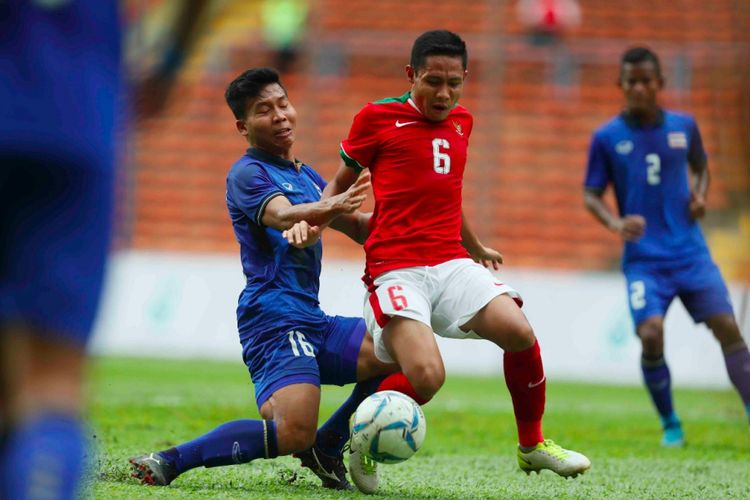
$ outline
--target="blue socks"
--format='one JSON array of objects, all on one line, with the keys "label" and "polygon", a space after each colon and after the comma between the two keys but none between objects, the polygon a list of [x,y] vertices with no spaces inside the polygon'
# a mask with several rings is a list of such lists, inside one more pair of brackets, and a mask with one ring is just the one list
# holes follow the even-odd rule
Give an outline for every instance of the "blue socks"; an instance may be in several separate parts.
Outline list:
[{"label": "blue socks", "polygon": [[278,456],[277,437],[275,423],[271,420],[251,420],[238,420],[225,423],[204,435],[173,448],[159,452],[163,457],[175,465],[177,474],[199,466],[210,467],[246,463],[258,458],[274,458]]},{"label": "blue socks", "polygon": [[377,391],[377,388],[385,377],[376,377],[356,384],[350,396],[329,418],[318,430],[316,438],[316,447],[328,456],[337,457],[342,455],[343,448],[350,435],[349,426],[350,417],[354,413],[361,402],[370,395]]},{"label": "blue socks", "polygon": [[50,498],[72,500],[81,496],[79,489],[82,475],[86,467],[86,448],[83,424],[77,417],[59,413],[42,413],[25,422],[10,433],[5,443],[0,461],[0,498],[7,499],[22,500],[37,498]]},{"label": "blue socks", "polygon": [[656,358],[648,358],[644,356],[641,361],[641,367],[645,384],[648,390],[652,400],[662,420],[662,424],[665,428],[669,425],[679,425],[679,421],[676,416],[673,408],[671,388],[671,382],[670,373],[663,356]]}]

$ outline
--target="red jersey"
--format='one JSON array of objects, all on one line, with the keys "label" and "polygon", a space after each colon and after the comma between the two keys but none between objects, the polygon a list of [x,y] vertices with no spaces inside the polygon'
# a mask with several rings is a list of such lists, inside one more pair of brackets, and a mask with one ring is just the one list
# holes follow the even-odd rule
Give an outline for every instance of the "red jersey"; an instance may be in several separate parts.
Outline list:
[{"label": "red jersey", "polygon": [[387,271],[414,266],[433,266],[453,259],[470,257],[461,243],[462,211],[462,184],[466,160],[468,141],[473,125],[472,115],[463,106],[457,105],[443,122],[429,122],[418,109],[407,93],[400,97],[387,99],[367,104],[355,117],[348,137],[342,142],[340,154],[347,165],[357,170],[370,168],[375,204],[368,238],[365,244],[366,260],[365,280],[372,279]]}]

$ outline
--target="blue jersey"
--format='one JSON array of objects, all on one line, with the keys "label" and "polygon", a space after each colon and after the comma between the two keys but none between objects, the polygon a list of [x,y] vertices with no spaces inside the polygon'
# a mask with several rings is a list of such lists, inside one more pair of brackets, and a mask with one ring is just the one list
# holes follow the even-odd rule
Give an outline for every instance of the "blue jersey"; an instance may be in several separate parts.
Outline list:
[{"label": "blue jersey", "polygon": [[319,201],[325,184],[321,176],[310,167],[302,164],[298,170],[296,164],[251,147],[230,169],[227,180],[227,204],[236,237],[240,245],[242,268],[248,283],[240,298],[238,317],[241,337],[249,328],[257,331],[276,327],[282,318],[294,317],[296,321],[306,323],[324,322],[325,316],[319,306],[318,298],[322,251],[321,241],[303,250],[290,246],[279,230],[263,225],[262,219],[265,208],[270,200],[278,196],[285,196],[293,205]]},{"label": "blue jersey", "polygon": [[54,1],[26,0],[2,0],[0,4],[0,135],[0,149],[7,154],[15,152],[26,154],[31,151],[42,151],[45,158],[55,157],[78,158],[78,165],[88,164],[92,168],[110,168],[114,142],[115,108],[113,104],[119,95],[120,33],[117,2],[97,0]]},{"label": "blue jersey", "polygon": [[697,124],[691,116],[664,110],[657,124],[650,126],[640,126],[624,114],[619,115],[595,131],[590,148],[585,187],[604,191],[608,184],[613,184],[620,215],[642,215],[646,221],[645,235],[637,241],[624,243],[623,265],[635,261],[654,261],[677,260],[708,250],[700,226],[689,214],[690,190],[689,163],[699,164],[707,160]]},{"label": "blue jersey", "polygon": [[120,35],[117,2],[97,0],[0,0],[0,242],[0,323],[22,322],[35,328],[45,336],[82,344],[88,339],[94,319],[101,288],[110,235],[113,194],[116,107],[119,95]]}]

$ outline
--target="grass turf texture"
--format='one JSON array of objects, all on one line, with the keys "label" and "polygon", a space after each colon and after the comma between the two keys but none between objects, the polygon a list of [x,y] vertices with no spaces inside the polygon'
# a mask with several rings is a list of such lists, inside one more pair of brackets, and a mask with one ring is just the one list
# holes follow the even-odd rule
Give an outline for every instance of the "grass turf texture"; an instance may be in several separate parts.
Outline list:
[{"label": "grass turf texture", "polygon": [[[750,498],[750,433],[738,396],[732,391],[676,390],[675,399],[689,443],[682,449],[660,449],[660,429],[644,388],[548,382],[545,436],[588,455],[594,464],[592,470],[576,479],[566,480],[548,471],[528,476],[517,467],[515,455],[516,438],[510,398],[500,375],[496,378],[450,377],[435,399],[424,407],[428,428],[424,447],[411,459],[399,465],[381,466],[380,498],[702,498]],[[297,460],[287,457],[213,469],[198,468],[183,474],[168,487],[146,487],[129,477],[128,456],[160,450],[193,438],[228,420],[258,418],[248,374],[242,364],[199,361],[163,361],[103,358],[94,360],[92,368],[90,418],[95,444],[94,477],[89,489],[95,498],[117,499],[146,498],[339,498],[357,496],[357,492],[333,492],[322,489],[313,473],[301,469]],[[325,387],[322,394],[321,423],[348,394],[349,388]]]}]

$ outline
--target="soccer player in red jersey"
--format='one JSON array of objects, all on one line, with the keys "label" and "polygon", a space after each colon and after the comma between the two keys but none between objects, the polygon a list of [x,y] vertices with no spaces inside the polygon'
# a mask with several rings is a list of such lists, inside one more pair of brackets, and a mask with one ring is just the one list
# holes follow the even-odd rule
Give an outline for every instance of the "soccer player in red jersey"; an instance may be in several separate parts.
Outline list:
[{"label": "soccer player in red jersey", "polygon": [[504,350],[504,377],[512,398],[519,437],[518,464],[526,472],[549,469],[562,476],[575,476],[590,468],[590,461],[582,454],[565,449],[543,437],[542,428],[546,383],[539,347],[532,328],[520,308],[520,294],[494,276],[488,268],[498,269],[503,259],[499,252],[483,245],[467,223],[462,211],[462,182],[473,121],[470,111],[458,104],[467,74],[467,50],[460,36],[442,29],[424,33],[415,40],[406,74],[412,88],[404,95],[367,104],[355,117],[348,137],[342,142],[340,153],[343,161],[333,181],[327,185],[323,196],[337,195],[351,186],[364,168],[371,172],[375,203],[365,247],[366,265],[364,280],[368,287],[364,315],[375,341],[376,355],[383,361],[397,361],[419,396],[429,399],[441,388],[446,374],[434,333],[447,338],[485,338]]}]

